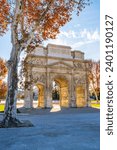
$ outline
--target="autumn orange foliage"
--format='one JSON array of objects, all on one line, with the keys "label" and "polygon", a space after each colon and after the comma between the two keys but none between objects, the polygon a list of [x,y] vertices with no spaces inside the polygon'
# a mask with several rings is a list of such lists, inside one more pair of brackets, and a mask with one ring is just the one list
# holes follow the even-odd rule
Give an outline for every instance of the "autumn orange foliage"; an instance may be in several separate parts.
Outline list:
[{"label": "autumn orange foliage", "polygon": [[5,62],[1,57],[0,59],[0,98],[3,98],[6,94],[7,90],[7,86],[5,82],[3,80],[5,77],[7,73],[7,69],[5,63]]},{"label": "autumn orange foliage", "polygon": [[0,99],[4,98],[2,99],[4,99],[6,95],[7,91],[7,86],[5,82],[3,82],[0,87]]},{"label": "autumn orange foliage", "polygon": [[[15,24],[15,28],[17,28],[17,32],[18,36],[17,35],[17,40],[20,40],[20,43],[23,43],[27,41],[27,37],[28,37],[31,31],[34,32],[35,32],[33,40],[37,39],[36,40],[37,44],[38,43],[49,38],[55,38],[56,36],[59,32],[60,27],[65,25],[67,22],[71,20],[72,16],[72,12],[76,9],[78,14],[85,6],[86,5],[88,4],[89,0],[43,0],[19,0],[15,1],[16,4],[14,4],[13,4],[11,0],[9,0],[9,4],[8,5],[7,0],[0,0],[0,34],[4,33],[5,29],[6,30],[8,23],[12,23],[15,19],[16,26]],[[17,15],[16,14],[16,12],[18,9],[15,10],[16,5],[19,6],[20,11],[19,11]],[[14,17],[14,13],[15,11],[15,16]],[[34,45],[34,40],[33,43]],[[18,5],[17,4],[18,3],[19,3]]]},{"label": "autumn orange foliage", "polygon": [[9,14],[9,9],[10,11],[9,6],[9,4],[8,6],[7,0],[0,0],[0,34],[1,36],[4,32],[5,34],[5,32],[7,28],[8,22],[9,24],[9,18],[8,20]]},{"label": "autumn orange foliage", "polygon": [[0,59],[0,79],[1,81],[4,77],[5,79],[5,77],[7,73],[7,69],[5,61],[1,58]]}]

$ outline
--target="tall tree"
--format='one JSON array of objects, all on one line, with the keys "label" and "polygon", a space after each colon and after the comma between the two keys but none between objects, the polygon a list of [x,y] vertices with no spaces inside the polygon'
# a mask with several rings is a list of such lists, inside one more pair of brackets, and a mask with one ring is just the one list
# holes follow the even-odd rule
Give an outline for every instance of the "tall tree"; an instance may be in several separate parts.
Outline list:
[{"label": "tall tree", "polygon": [[100,92],[100,61],[95,62],[97,61],[91,61],[93,60],[89,61],[90,69],[88,73],[89,87],[94,94],[97,101],[98,101],[98,97]]},{"label": "tall tree", "polygon": [[[16,108],[15,104],[17,96],[17,85],[18,81],[17,72],[18,63],[20,58],[20,55],[22,51],[30,52],[44,40],[50,38],[54,39],[59,32],[60,27],[64,26],[66,23],[72,19],[72,13],[75,9],[76,10],[78,15],[84,9],[86,5],[89,5],[89,0],[1,0],[0,3],[0,24],[1,30],[0,28],[0,32],[2,35],[7,28],[7,26],[10,22],[11,32],[11,36],[12,48],[10,58],[7,63],[8,71],[8,91],[7,95],[6,102],[5,112],[3,120],[0,127],[19,126],[20,122],[16,119]],[[4,23],[1,21],[4,20]]]}]

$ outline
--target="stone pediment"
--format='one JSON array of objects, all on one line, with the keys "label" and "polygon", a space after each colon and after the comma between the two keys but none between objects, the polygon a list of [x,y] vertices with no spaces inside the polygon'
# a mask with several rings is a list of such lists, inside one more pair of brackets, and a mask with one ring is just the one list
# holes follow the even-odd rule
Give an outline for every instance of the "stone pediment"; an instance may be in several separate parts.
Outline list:
[{"label": "stone pediment", "polygon": [[55,63],[49,64],[48,67],[55,68],[63,68],[72,69],[73,67],[73,66],[64,62],[57,62]]}]

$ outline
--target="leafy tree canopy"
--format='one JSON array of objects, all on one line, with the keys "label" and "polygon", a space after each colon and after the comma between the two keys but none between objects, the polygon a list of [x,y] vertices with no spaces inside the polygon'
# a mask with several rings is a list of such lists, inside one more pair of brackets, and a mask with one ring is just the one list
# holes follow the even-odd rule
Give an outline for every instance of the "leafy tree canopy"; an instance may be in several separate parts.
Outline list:
[{"label": "leafy tree canopy", "polygon": [[[2,34],[7,30],[8,24],[11,24],[12,29],[16,35],[14,40],[15,40],[15,43],[19,42],[22,46],[21,49],[27,48],[28,45],[30,49],[37,45],[42,41],[47,39],[50,38],[54,39],[59,32],[60,27],[65,25],[67,22],[71,20],[73,11],[76,10],[78,16],[80,12],[84,9],[86,5],[89,5],[89,0],[0,0],[0,35],[4,35]],[[32,44],[29,46],[30,42]]]}]

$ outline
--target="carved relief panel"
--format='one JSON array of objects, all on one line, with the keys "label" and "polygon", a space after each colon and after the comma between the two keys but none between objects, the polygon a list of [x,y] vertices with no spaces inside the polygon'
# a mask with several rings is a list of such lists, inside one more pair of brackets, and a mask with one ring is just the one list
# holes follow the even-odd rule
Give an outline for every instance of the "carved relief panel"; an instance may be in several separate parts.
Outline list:
[{"label": "carved relief panel", "polygon": [[74,85],[76,85],[85,84],[86,82],[86,76],[84,75],[78,75],[80,76],[76,76],[72,79],[74,80]]},{"label": "carved relief panel", "polygon": [[34,57],[27,60],[28,65],[29,64],[37,65],[41,65],[41,66],[46,64],[46,63],[45,59],[41,58],[38,58]]},{"label": "carved relief panel", "polygon": [[75,62],[73,63],[74,65],[74,69],[77,70],[75,69],[82,70],[84,71],[85,69],[85,64],[80,62]]},{"label": "carved relief panel", "polygon": [[45,84],[46,80],[46,75],[44,73],[34,72],[32,74],[33,82],[35,83],[39,82]]}]

